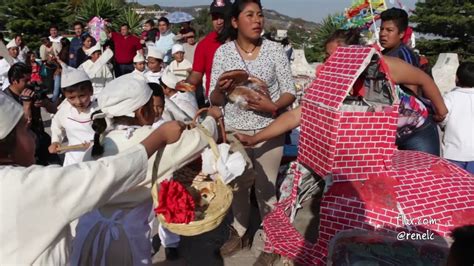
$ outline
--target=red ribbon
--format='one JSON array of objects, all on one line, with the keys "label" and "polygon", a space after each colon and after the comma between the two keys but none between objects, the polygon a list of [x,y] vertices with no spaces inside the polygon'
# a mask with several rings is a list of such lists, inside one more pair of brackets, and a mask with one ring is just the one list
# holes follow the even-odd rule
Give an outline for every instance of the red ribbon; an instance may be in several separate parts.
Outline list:
[{"label": "red ribbon", "polygon": [[163,215],[167,223],[183,223],[187,224],[191,222],[195,219],[195,204],[194,200],[190,194],[182,184],[173,180],[168,181],[163,181],[160,185],[159,194],[159,206],[155,209],[155,213]]}]

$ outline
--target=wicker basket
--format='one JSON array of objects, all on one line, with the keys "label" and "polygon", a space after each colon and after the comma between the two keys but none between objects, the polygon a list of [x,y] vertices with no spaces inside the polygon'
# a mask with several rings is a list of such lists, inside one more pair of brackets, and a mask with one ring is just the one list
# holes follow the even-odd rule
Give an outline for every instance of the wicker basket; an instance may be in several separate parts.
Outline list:
[{"label": "wicker basket", "polygon": [[[186,224],[180,223],[167,223],[163,215],[157,215],[159,222],[166,228],[172,232],[184,236],[195,236],[212,230],[216,228],[220,225],[232,203],[233,195],[231,188],[224,184],[220,176],[218,174],[214,182],[215,192],[215,196],[203,212],[202,218]],[[201,164],[199,161],[194,161],[187,166],[175,172],[174,178],[182,183],[185,187],[189,187],[192,182],[192,179],[199,173]],[[214,140],[204,127],[195,122],[195,126],[200,130],[204,131],[210,146],[217,158],[219,155],[216,142]],[[223,121],[220,121],[221,132],[224,132],[223,126]],[[202,111],[206,111],[206,109],[201,109],[196,116],[195,121]],[[153,189],[156,191],[156,183]],[[225,134],[223,139],[225,142]],[[156,197],[156,202],[158,197]]]}]

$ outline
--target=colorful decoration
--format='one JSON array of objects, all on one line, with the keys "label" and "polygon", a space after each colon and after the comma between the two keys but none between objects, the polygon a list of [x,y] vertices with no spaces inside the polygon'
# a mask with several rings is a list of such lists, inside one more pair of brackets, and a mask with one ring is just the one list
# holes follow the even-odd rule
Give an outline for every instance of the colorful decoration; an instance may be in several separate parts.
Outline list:
[{"label": "colorful decoration", "polygon": [[88,22],[89,33],[95,40],[101,43],[101,45],[105,43],[107,36],[105,32],[105,29],[107,22],[103,19],[97,16],[93,18]]},{"label": "colorful decoration", "polygon": [[163,215],[167,223],[183,223],[187,224],[195,220],[195,203],[193,198],[191,195],[182,184],[173,180],[161,182],[159,192],[159,206],[155,209],[155,213]]}]

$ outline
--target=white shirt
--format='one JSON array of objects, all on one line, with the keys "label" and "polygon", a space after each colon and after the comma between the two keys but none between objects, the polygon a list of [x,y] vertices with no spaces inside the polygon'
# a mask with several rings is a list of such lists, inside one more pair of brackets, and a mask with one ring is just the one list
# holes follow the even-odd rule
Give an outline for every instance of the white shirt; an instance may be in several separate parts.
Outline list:
[{"label": "white shirt", "polygon": [[69,258],[69,247],[71,243],[69,223],[87,212],[104,204],[110,199],[124,192],[144,180],[146,174],[148,158],[145,149],[141,144],[136,146],[114,157],[108,157],[95,162],[82,163],[65,167],[53,166],[44,167],[35,165],[27,168],[10,166],[0,166],[0,237],[1,241],[0,260],[2,265],[67,265]]},{"label": "white shirt", "polygon": [[78,68],[84,70],[88,75],[94,89],[94,95],[96,95],[100,93],[100,92],[106,85],[108,83],[114,79],[113,75],[107,64],[101,64],[96,71],[96,65],[99,61],[99,60],[94,63],[91,59],[88,59],[88,60],[81,64]]},{"label": "white shirt", "polygon": [[149,71],[145,71],[144,75],[147,80],[147,82],[151,83],[155,83],[159,84],[160,83],[159,81],[161,77],[163,74],[163,70],[159,72],[154,72],[147,70]]},{"label": "white shirt", "polygon": [[444,148],[443,158],[465,162],[474,161],[474,88],[461,88],[457,87],[450,92],[444,95],[444,101],[448,111],[448,115],[442,123],[445,127],[445,132],[443,140]]},{"label": "white shirt", "polygon": [[[8,78],[8,72],[11,66],[5,58],[2,58],[0,61],[0,82],[2,85],[2,90],[5,90],[10,84]],[[19,62],[19,61],[16,57],[13,62],[13,64]]]},{"label": "white shirt", "polygon": [[170,97],[166,97],[165,102],[165,111],[171,115],[171,120],[177,120],[185,122],[193,119],[196,114],[198,110],[197,103],[195,97],[192,93],[188,92],[178,92]]},{"label": "white shirt", "polygon": [[[92,142],[94,138],[94,131],[92,128],[92,122],[91,117],[92,113],[99,109],[96,100],[91,101],[89,108],[84,112],[80,112],[67,101],[69,100],[64,100],[62,104],[58,108],[57,112],[52,119],[51,128],[51,143],[55,142],[62,143],[65,137],[67,137],[68,145],[74,145],[81,144],[85,142]],[[70,151],[65,154],[64,166],[76,163],[82,162],[85,151]]]},{"label": "white shirt", "polygon": [[184,59],[183,60],[181,63],[179,63],[175,60],[172,61],[168,67],[177,78],[179,82],[180,81],[185,80],[188,76],[189,74],[188,69],[192,69],[192,65],[188,60]]},{"label": "white shirt", "polygon": [[155,47],[161,51],[164,55],[163,62],[168,63],[172,60],[171,50],[173,45],[175,44],[175,39],[176,35],[169,30],[169,31],[165,33],[160,35],[159,39],[155,42]]}]

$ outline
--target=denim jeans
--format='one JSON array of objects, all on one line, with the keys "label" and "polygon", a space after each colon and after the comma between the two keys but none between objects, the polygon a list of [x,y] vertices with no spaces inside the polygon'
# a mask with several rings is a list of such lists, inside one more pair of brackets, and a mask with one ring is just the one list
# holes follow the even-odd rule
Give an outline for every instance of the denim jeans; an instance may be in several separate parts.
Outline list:
[{"label": "denim jeans", "polygon": [[437,125],[430,116],[426,121],[421,127],[417,129],[411,134],[397,139],[396,144],[399,150],[412,150],[424,152],[437,156],[440,156],[440,143],[438,130]]},{"label": "denim jeans", "polygon": [[455,164],[465,170],[474,175],[474,161],[470,161],[464,162],[460,161],[450,160],[449,159],[447,160]]},{"label": "denim jeans", "polygon": [[116,64],[114,69],[115,73],[115,77],[117,77],[130,73],[134,70],[134,68],[133,64]]},{"label": "denim jeans", "polygon": [[61,81],[61,75],[55,75],[54,78],[54,82],[53,93],[52,102],[55,103],[58,101],[59,97],[61,94],[61,85],[60,87]]}]

